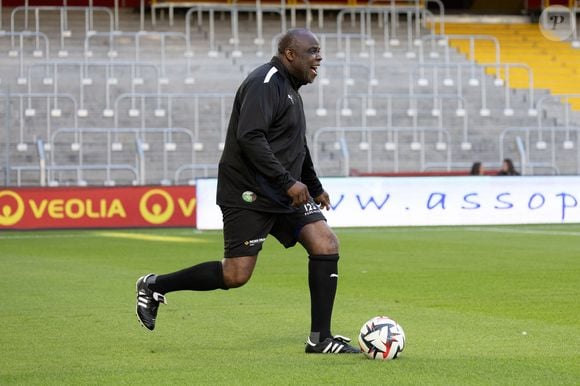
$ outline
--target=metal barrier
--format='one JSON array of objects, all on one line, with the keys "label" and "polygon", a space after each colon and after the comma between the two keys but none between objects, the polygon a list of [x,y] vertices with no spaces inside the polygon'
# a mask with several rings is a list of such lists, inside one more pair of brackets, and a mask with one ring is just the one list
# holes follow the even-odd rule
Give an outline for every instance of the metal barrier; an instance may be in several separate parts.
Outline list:
[{"label": "metal barrier", "polygon": [[[42,33],[30,32],[0,32],[0,38],[7,36],[11,38],[11,48],[7,55],[10,57],[18,57],[18,62],[19,74],[16,79],[16,85],[27,85],[27,79],[25,75],[24,56],[24,37],[35,37],[35,48],[33,51],[33,57],[43,57],[49,58],[50,54],[50,44],[47,35]],[[15,49],[14,42],[13,40],[16,35],[19,39],[19,50]],[[40,49],[40,38],[43,38],[45,45],[44,51]]]},{"label": "metal barrier", "polygon": [[[514,116],[514,111],[511,105],[511,83],[510,81],[512,70],[520,68],[526,71],[528,82],[527,93],[528,105],[529,105],[527,113],[530,116],[537,116],[537,110],[535,107],[535,96],[533,71],[527,64],[519,63],[505,63],[498,66],[495,62],[488,64],[477,64],[479,74],[476,78],[471,70],[470,84],[480,86],[481,98],[480,116],[488,116],[492,113],[488,109],[486,84],[487,80],[486,69],[494,69],[497,73],[493,84],[499,87],[504,87],[504,107],[503,112],[505,116]],[[458,96],[462,97],[464,93],[463,70],[467,68],[473,69],[472,63],[423,63],[415,66],[409,74],[409,94],[415,94],[415,79],[418,86],[422,88],[432,86],[429,92],[435,94],[439,94],[439,88],[441,83],[447,87],[455,87]],[[432,78],[430,81],[426,75],[426,69],[432,69]],[[442,82],[440,82],[439,71],[444,72],[444,77]],[[504,76],[503,80],[500,76],[503,70]],[[455,69],[455,74],[452,75],[451,69]],[[458,116],[463,113],[458,110]],[[419,74],[418,78],[416,75],[417,71]]]},{"label": "metal barrier", "polygon": [[[341,116],[352,116],[352,111],[348,106],[348,99],[360,99],[361,103],[360,117],[361,119],[361,127],[367,127],[367,117],[377,117],[377,109],[376,100],[382,100],[386,101],[386,108],[383,108],[379,111],[384,112],[387,130],[393,127],[400,127],[400,125],[393,125],[394,112],[393,103],[394,100],[401,100],[408,101],[408,107],[406,112],[406,116],[412,119],[412,126],[406,128],[416,132],[420,127],[418,123],[419,111],[417,104],[421,100],[432,101],[432,108],[429,112],[429,115],[437,120],[437,128],[444,130],[443,115],[444,117],[443,100],[457,101],[457,109],[454,111],[457,116],[457,111],[462,111],[462,139],[461,146],[463,150],[471,150],[471,142],[469,142],[468,127],[467,104],[464,98],[460,96],[447,94],[413,94],[415,95],[392,93],[382,93],[380,94],[354,94],[342,97],[337,100],[336,117],[336,126],[341,127]],[[448,145],[439,138],[437,145],[437,149],[441,151],[445,151]],[[361,139],[362,143],[367,142],[365,133],[362,132]]]},{"label": "metal barrier", "polygon": [[92,57],[93,55],[90,44],[90,40],[99,37],[106,37],[110,48],[108,49],[107,56],[112,59],[116,58],[118,54],[114,44],[115,38],[130,38],[134,39],[134,60],[137,64],[142,62],[141,58],[142,54],[141,49],[142,39],[152,37],[155,41],[159,40],[160,49],[159,60],[159,83],[166,86],[169,82],[167,75],[166,63],[167,53],[167,45],[166,40],[170,38],[183,40],[185,44],[183,54],[186,59],[186,68],[187,76],[185,80],[186,85],[194,83],[191,73],[191,59],[193,56],[193,52],[188,44],[188,40],[185,34],[177,32],[151,32],[147,31],[131,32],[121,32],[115,31],[106,33],[94,33],[85,37],[84,47],[85,53],[85,57]]},{"label": "metal barrier", "polygon": [[424,48],[426,41],[431,43],[432,50],[429,55],[433,60],[439,58],[438,52],[433,50],[436,44],[444,47],[444,59],[446,64],[451,63],[450,58],[449,40],[468,40],[470,48],[468,60],[470,60],[472,76],[469,83],[473,86],[478,86],[477,79],[475,76],[477,65],[475,59],[475,41],[491,42],[493,44],[495,57],[494,63],[499,71],[501,63],[500,52],[500,46],[499,41],[496,37],[488,35],[426,35],[421,37],[421,43],[419,46],[419,64],[425,64],[425,57]]},{"label": "metal barrier", "polygon": [[[428,0],[424,1],[420,0],[410,0],[405,3],[409,4],[401,4],[401,0],[389,0],[387,5],[381,0],[370,0],[364,8],[374,11],[388,10],[391,15],[395,14],[397,9],[404,8],[414,10],[417,8],[426,9],[429,3],[434,3],[437,7],[439,12],[438,15],[440,22],[440,33],[444,34],[444,8],[443,3],[439,0]],[[310,4],[310,12],[318,11],[318,27],[323,30],[324,27],[324,11],[329,10],[342,11],[345,7],[341,4],[324,4],[319,3],[315,4]],[[358,7],[351,7],[348,8],[356,9]],[[309,12],[306,17],[311,17]],[[352,18],[351,23],[356,22]],[[381,2],[384,4],[379,4]]]},{"label": "metal barrier", "polygon": [[[71,37],[72,33],[68,27],[68,12],[83,12],[85,16],[85,35],[88,36],[95,33],[94,26],[94,12],[104,12],[109,18],[109,31],[113,31],[115,27],[115,20],[119,20],[114,16],[110,9],[103,7],[84,7],[66,6],[62,7],[54,6],[27,6],[29,5],[13,8],[10,20],[11,24],[10,32],[15,33],[15,18],[18,13],[24,12],[24,29],[28,31],[28,14],[31,10],[34,14],[35,29],[37,33],[40,33],[40,12],[60,12],[60,49],[58,53],[59,58],[69,56],[65,46],[65,38]],[[115,10],[118,15],[118,5]]]},{"label": "metal barrier", "polygon": [[[286,23],[286,11],[290,9],[290,24],[293,29],[296,25],[296,10],[301,9],[306,11],[306,27],[310,29],[310,24],[312,20],[312,6],[308,0],[301,0],[302,3],[295,1],[288,4],[285,0],[281,1],[279,6],[274,6],[270,4],[263,6],[260,0],[255,0],[255,5],[247,4],[241,5],[235,0],[228,7],[232,8],[243,9],[249,11],[256,11],[257,28],[260,28],[263,12],[267,11],[280,13],[284,20],[284,26]],[[169,25],[173,27],[174,21],[174,8],[192,8],[203,7],[207,10],[223,10],[223,6],[219,4],[201,5],[196,2],[186,2],[180,1],[178,2],[167,1],[163,2],[157,2],[151,5],[152,23],[155,27],[157,18],[156,9],[167,9],[169,16]],[[201,26],[201,16],[198,16],[198,26]]]},{"label": "metal barrier", "polygon": [[[52,119],[62,117],[62,111],[59,105],[59,100],[63,100],[72,103],[72,111],[76,111],[77,105],[76,99],[71,94],[49,93],[11,93],[3,95],[7,102],[6,106],[7,110],[6,119],[11,116],[10,101],[14,100],[18,101],[18,115],[16,118],[19,123],[19,141],[17,144],[17,151],[23,152],[28,150],[28,145],[24,134],[26,126],[24,117],[31,118],[36,116],[36,109],[33,109],[32,100],[39,99],[46,104],[46,114],[45,118],[46,124],[46,136],[50,137],[52,129]],[[74,127],[78,127],[78,122],[73,113],[72,122]],[[13,127],[11,120],[6,123],[7,131]],[[45,144],[45,151],[52,151],[50,144]],[[33,137],[28,139],[32,141]]]},{"label": "metal barrier", "polygon": [[[396,6],[393,0],[390,6],[385,6],[373,8],[373,6],[348,8],[340,11],[337,16],[337,34],[342,35],[344,17],[347,13],[351,15],[351,24],[353,24],[357,12],[360,16],[360,36],[367,36],[366,40],[361,39],[361,48],[366,45],[371,46],[375,44],[375,40],[372,36],[372,25],[373,15],[376,14],[378,26],[383,30],[384,49],[383,56],[387,58],[392,57],[391,46],[400,46],[400,40],[398,39],[399,19],[400,15],[406,16],[406,26],[407,58],[415,58],[414,46],[420,44],[421,28],[425,28],[429,18],[431,24],[435,24],[435,19],[433,14],[425,8],[420,6],[417,0],[414,6]],[[440,27],[440,33],[444,33],[444,27]]]},{"label": "metal barrier", "polygon": [[[348,146],[348,142],[344,136],[345,133],[360,133],[367,132],[368,134],[377,133],[384,133],[388,135],[388,142],[385,143],[385,150],[393,153],[393,172],[399,172],[400,164],[400,154],[399,149],[401,145],[399,139],[400,135],[405,133],[418,134],[417,139],[410,144],[411,149],[419,152],[419,166],[422,170],[426,164],[426,146],[427,142],[425,136],[428,133],[434,133],[440,138],[441,135],[445,137],[446,143],[450,143],[450,136],[448,131],[440,128],[426,127],[417,127],[416,129],[405,127],[324,127],[315,131],[313,138],[313,156],[314,164],[320,168],[322,164],[320,158],[321,136],[328,134],[334,134],[332,142],[336,150],[341,150],[341,153],[344,158],[342,172],[344,176],[349,176],[351,163],[350,156],[350,152],[343,147]],[[375,171],[373,163],[373,153],[372,146],[368,146],[360,149],[366,151],[367,172],[371,173]],[[447,170],[450,170],[451,160],[451,146],[446,146],[445,153]],[[373,142],[369,136],[369,143]]]},{"label": "metal barrier", "polygon": [[179,184],[182,178],[181,176],[184,172],[188,171],[192,171],[192,178],[187,181],[190,185],[195,185],[195,178],[201,177],[196,173],[197,170],[202,172],[201,178],[202,177],[204,178],[217,176],[218,164],[184,164],[178,168],[175,172],[174,178],[175,184]]},{"label": "metal barrier", "polygon": [[[143,93],[127,93],[117,97],[114,103],[115,111],[120,111],[119,105],[124,101],[129,100],[131,107],[129,111],[129,115],[136,111],[143,116],[145,113],[145,100],[150,99],[154,100],[156,104],[154,111],[154,115],[158,118],[167,117],[167,127],[173,127],[175,100],[180,99],[190,99],[193,103],[192,110],[193,118],[193,128],[194,150],[199,151],[203,150],[204,145],[200,140],[200,113],[199,104],[200,100],[219,100],[219,118],[220,142],[218,146],[218,150],[223,150],[226,135],[228,114],[231,103],[226,105],[226,99],[233,99],[235,95],[232,93],[158,93],[153,94]],[[116,114],[114,124],[117,128],[119,124],[118,119],[118,114]],[[141,121],[141,129],[146,130],[144,118]],[[136,108],[136,101],[139,100],[140,110]],[[162,100],[167,108],[163,108]],[[191,123],[191,118],[187,120]]]},{"label": "metal barrier", "polygon": [[[168,153],[176,151],[178,146],[171,138],[172,134],[184,134],[189,140],[189,148],[191,156],[191,164],[195,163],[194,142],[193,134],[189,129],[181,128],[146,128],[142,129],[136,128],[61,128],[51,134],[50,142],[54,148],[57,142],[57,137],[69,134],[79,139],[78,160],[78,165],[56,165],[53,156],[47,169],[48,181],[54,181],[54,171],[61,170],[77,170],[78,184],[83,185],[85,180],[83,173],[88,170],[105,170],[106,176],[105,185],[111,186],[115,184],[111,177],[111,171],[121,169],[127,169],[127,164],[114,164],[113,159],[113,152],[123,150],[114,147],[113,136],[121,134],[131,134],[136,145],[134,156],[136,160],[135,165],[130,165],[130,169],[135,171],[136,178],[135,184],[147,184],[146,152],[150,150],[150,146],[145,137],[148,134],[163,134],[164,144],[162,148],[162,160],[163,178],[160,182],[166,185],[169,181],[169,168]],[[87,164],[84,158],[83,135],[100,134],[105,136],[105,151],[106,162],[98,164]]]},{"label": "metal barrier", "polygon": [[238,12],[256,13],[257,23],[257,33],[253,43],[258,46],[257,56],[263,56],[262,48],[264,44],[262,20],[262,16],[263,10],[280,14],[281,32],[285,32],[286,28],[285,10],[285,6],[247,6],[231,5],[225,6],[216,5],[208,6],[198,5],[188,10],[186,14],[185,28],[185,32],[188,51],[191,51],[191,20],[193,13],[197,13],[197,24],[198,28],[202,26],[203,14],[204,11],[208,13],[209,21],[209,37],[208,57],[217,57],[218,53],[216,45],[215,32],[215,12],[229,13],[231,21],[231,37],[228,42],[233,46],[232,57],[237,58],[243,56],[240,46],[240,40],[238,18]]},{"label": "metal barrier", "polygon": [[539,132],[541,132],[543,127],[543,121],[545,117],[545,114],[543,114],[543,109],[545,108],[545,104],[550,100],[555,102],[562,106],[563,112],[562,117],[564,121],[564,126],[568,127],[574,124],[571,121],[571,116],[572,110],[568,100],[573,99],[580,99],[580,93],[572,93],[570,94],[546,95],[539,98],[536,104],[537,115],[538,127]]},{"label": "metal barrier", "polygon": [[[17,84],[21,85],[26,83],[26,79],[24,76],[24,38],[34,38],[35,44],[34,49],[32,52],[33,57],[39,58],[44,56],[47,60],[50,56],[50,43],[47,35],[43,33],[26,31],[20,32],[10,32],[0,31],[0,38],[5,37],[10,37],[11,41],[11,48],[8,53],[9,57],[19,57],[19,75],[17,78]],[[19,49],[16,49],[14,42],[14,37],[18,37],[19,44],[18,45]],[[44,49],[41,49],[40,39],[44,40]]]},{"label": "metal barrier", "polygon": [[[69,61],[71,60],[61,61],[48,60],[41,63],[33,63],[28,68],[27,82],[28,86],[28,92],[32,95],[32,75],[34,70],[39,67],[43,68],[45,73],[42,79],[43,86],[52,86],[54,95],[58,95],[59,84],[58,79],[59,69],[74,67],[78,69],[78,75],[74,74],[79,80],[79,104],[78,109],[74,109],[76,116],[84,118],[89,115],[85,105],[85,88],[94,85],[93,79],[90,73],[90,68],[104,68],[105,72],[105,105],[101,115],[108,118],[113,117],[115,113],[111,106],[112,93],[111,89],[118,85],[119,81],[115,74],[118,68],[129,67],[130,73],[130,91],[135,92],[136,86],[145,84],[140,69],[149,68],[153,69],[153,75],[151,78],[157,80],[154,86],[159,93],[161,86],[159,80],[159,70],[156,65],[129,61],[101,61],[95,60]],[[70,72],[65,73],[69,76]]]},{"label": "metal barrier", "polygon": [[[560,173],[557,163],[557,155],[561,155],[561,151],[557,150],[556,137],[556,133],[562,133],[564,137],[562,144],[564,149],[571,151],[576,149],[576,166],[575,174],[580,174],[580,126],[570,126],[564,127],[560,126],[552,127],[533,128],[525,127],[512,127],[504,129],[499,136],[499,157],[502,161],[505,157],[506,138],[509,134],[516,133],[522,133],[524,138],[518,146],[519,152],[524,154],[522,175],[527,173],[527,169],[541,168],[553,170],[558,174]],[[549,150],[550,161],[549,163],[534,161],[531,159],[532,139],[532,135],[535,131],[538,135],[536,145],[538,151]],[[550,137],[549,149],[547,143],[543,139],[542,132],[548,133]],[[571,133],[576,133],[576,141],[572,141]],[[537,146],[538,142],[543,144],[539,147]]]},{"label": "metal barrier", "polygon": [[3,122],[5,131],[5,135],[4,140],[5,140],[4,147],[5,154],[4,155],[4,164],[3,168],[4,174],[4,185],[9,187],[10,183],[10,175],[9,171],[11,166],[10,150],[11,136],[11,107],[10,103],[11,95],[9,87],[5,92],[0,89],[0,94],[3,98],[4,117]]}]

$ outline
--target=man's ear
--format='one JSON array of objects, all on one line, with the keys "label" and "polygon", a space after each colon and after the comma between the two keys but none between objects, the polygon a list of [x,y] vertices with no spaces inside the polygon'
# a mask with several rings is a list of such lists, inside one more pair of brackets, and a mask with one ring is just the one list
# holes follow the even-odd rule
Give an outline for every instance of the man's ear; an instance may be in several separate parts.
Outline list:
[{"label": "man's ear", "polygon": [[294,59],[294,51],[290,48],[286,48],[284,52],[285,58],[290,62],[292,62]]}]

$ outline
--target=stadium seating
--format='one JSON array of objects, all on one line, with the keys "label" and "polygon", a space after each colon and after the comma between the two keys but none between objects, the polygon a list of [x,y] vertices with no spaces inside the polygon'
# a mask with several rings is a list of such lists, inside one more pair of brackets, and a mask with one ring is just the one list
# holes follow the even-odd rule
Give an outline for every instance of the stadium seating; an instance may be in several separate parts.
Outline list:
[{"label": "stadium seating", "polygon": [[[503,156],[513,157],[526,173],[580,173],[580,163],[577,159],[579,115],[580,76],[574,63],[580,63],[580,51],[568,43],[544,41],[536,26],[525,24],[494,25],[438,23],[443,13],[439,2],[432,2],[439,11],[430,11],[422,2],[390,3],[383,5],[338,7],[299,3],[282,8],[246,2],[241,5],[175,3],[169,21],[158,17],[162,9],[170,9],[170,3],[154,2],[151,22],[128,10],[82,7],[38,7],[16,8],[2,14],[11,30],[0,34],[0,100],[2,153],[3,180],[28,186],[41,183],[40,159],[45,158],[46,184],[166,184],[187,183],[194,177],[215,175],[235,90],[246,74],[271,56],[281,32],[291,26],[310,26],[321,40],[324,59],[316,84],[302,88],[308,124],[308,132],[320,175],[345,175],[357,170],[368,173],[463,169],[475,159],[496,166]],[[175,14],[177,6],[185,7],[183,13]]]}]

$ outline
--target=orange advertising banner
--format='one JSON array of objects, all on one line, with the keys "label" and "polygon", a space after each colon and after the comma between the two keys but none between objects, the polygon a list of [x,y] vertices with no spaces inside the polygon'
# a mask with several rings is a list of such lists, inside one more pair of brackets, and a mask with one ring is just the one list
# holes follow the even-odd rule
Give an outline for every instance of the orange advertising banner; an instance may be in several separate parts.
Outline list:
[{"label": "orange advertising banner", "polygon": [[192,186],[180,186],[164,187],[148,186],[146,187],[60,188],[0,188],[0,229],[47,229],[70,228],[116,228],[139,227],[196,227],[196,189]]}]

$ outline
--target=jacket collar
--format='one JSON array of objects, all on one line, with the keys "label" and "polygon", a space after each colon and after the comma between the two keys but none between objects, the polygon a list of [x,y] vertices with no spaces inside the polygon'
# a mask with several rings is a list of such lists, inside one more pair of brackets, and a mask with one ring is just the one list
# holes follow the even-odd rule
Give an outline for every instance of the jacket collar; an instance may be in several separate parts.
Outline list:
[{"label": "jacket collar", "polygon": [[288,79],[291,84],[293,89],[297,91],[303,84],[290,74],[286,67],[280,59],[276,56],[272,57],[270,64],[271,63],[278,69],[280,73],[282,73],[284,77]]}]

